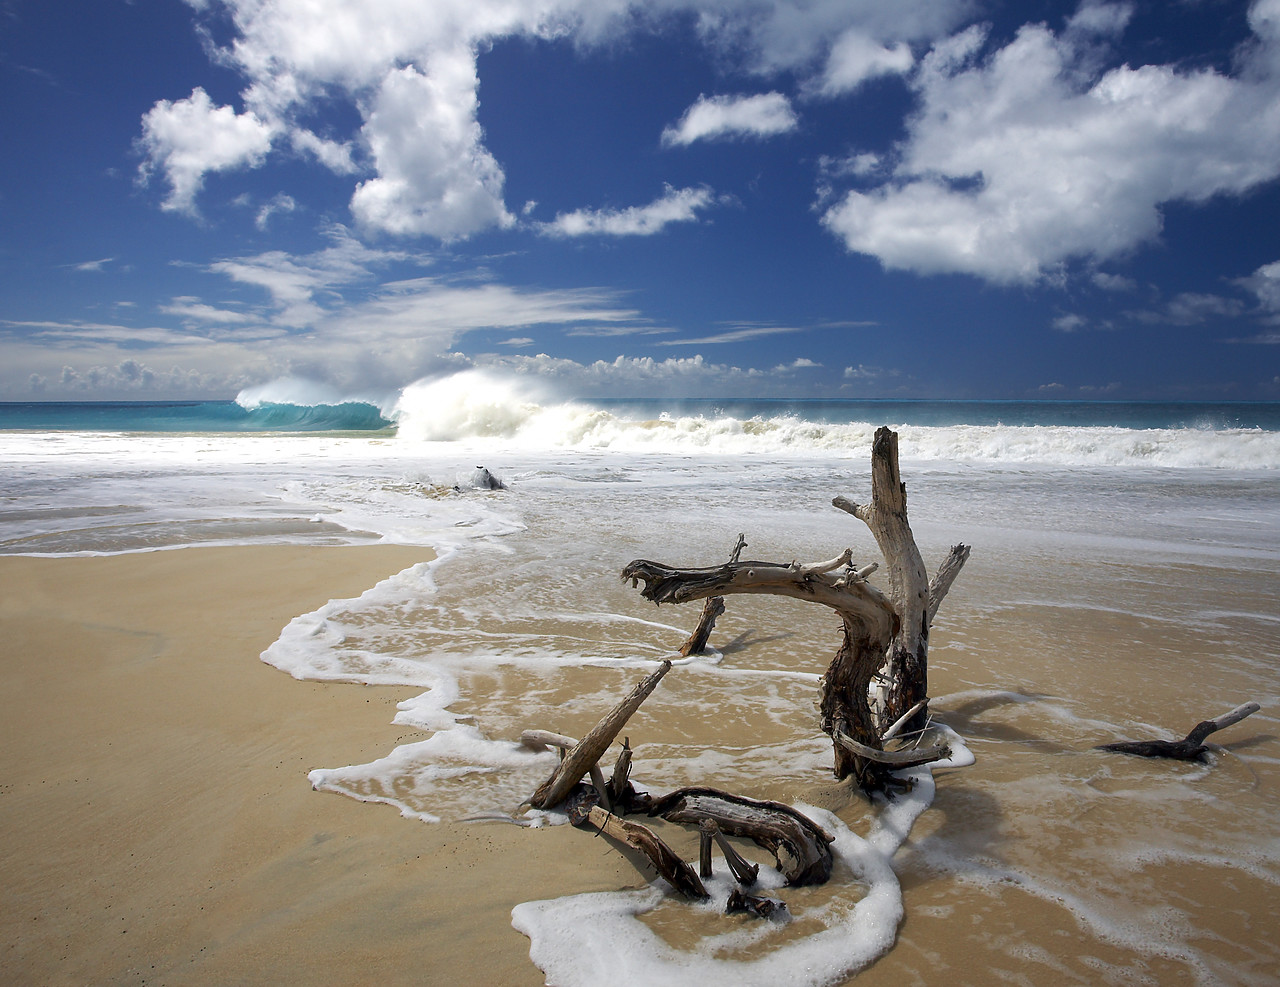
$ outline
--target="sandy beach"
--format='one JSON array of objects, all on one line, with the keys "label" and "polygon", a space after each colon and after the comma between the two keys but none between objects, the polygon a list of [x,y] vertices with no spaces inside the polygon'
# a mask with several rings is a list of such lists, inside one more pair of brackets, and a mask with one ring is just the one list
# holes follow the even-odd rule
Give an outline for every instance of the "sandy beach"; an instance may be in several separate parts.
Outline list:
[{"label": "sandy beach", "polygon": [[186,550],[106,557],[54,559],[0,558],[4,775],[0,784],[0,868],[6,885],[0,915],[0,981],[12,984],[332,983],[473,983],[479,967],[489,983],[536,984],[543,978],[528,959],[528,941],[510,926],[510,908],[531,897],[641,883],[617,853],[568,854],[563,844],[581,835],[560,827],[535,832],[502,825],[426,825],[401,818],[395,810],[312,790],[305,775],[315,765],[354,763],[387,752],[406,731],[390,724],[397,703],[417,690],[299,682],[258,660],[289,618],[334,598],[355,595],[385,576],[430,556],[424,549],[271,547]]},{"label": "sandy beach", "polygon": [[[196,548],[83,559],[0,557],[3,776],[0,780],[0,863],[6,886],[0,913],[0,982],[18,984],[543,984],[510,912],[520,902],[646,885],[646,873],[609,843],[562,825],[532,830],[498,823],[425,823],[309,785],[308,770],[371,761],[424,734],[392,723],[397,705],[422,690],[296,681],[258,658],[293,617],[362,591],[430,555],[424,548]],[[1124,701],[1107,689],[1084,694],[1080,655],[1106,655],[1116,640],[1131,640],[1143,655],[1164,646],[1173,662],[1208,651],[1212,639],[1170,637],[1169,627],[1116,616],[1071,622],[1033,607],[982,613],[982,592],[1005,593],[981,559],[955,597],[933,668],[941,718],[964,736],[979,758],[976,767],[940,772],[936,800],[894,861],[907,906],[892,949],[855,977],[858,985],[989,983],[993,976],[1024,983],[1268,983],[1278,968],[1263,927],[1276,902],[1266,867],[1275,841],[1250,835],[1274,805],[1275,763],[1227,754],[1211,769],[1158,765],[1091,752],[1109,727],[1090,720],[1044,719],[1037,693],[1080,696],[1079,712],[1119,719]],[[822,771],[750,785],[750,794],[828,807],[857,832],[867,831],[873,810]],[[716,728],[694,716],[702,679],[671,675],[636,732],[711,743]],[[1142,701],[1158,721],[1187,726],[1207,704],[1177,686],[1180,677],[1142,675]],[[778,641],[794,611],[731,610],[719,635],[725,641]],[[1271,719],[1265,714],[1223,740],[1247,757],[1274,744]],[[649,922],[673,943],[687,938],[687,913],[675,907]],[[1260,838],[1258,867],[1224,855],[1223,838],[1247,847]],[[565,730],[584,728],[595,714],[582,707],[551,724]],[[1143,855],[1153,811],[1161,814],[1161,851]],[[687,860],[696,856],[696,837],[663,831]],[[1224,813],[1241,814],[1243,835],[1223,832]],[[1071,662],[1053,635],[1069,634]]]}]

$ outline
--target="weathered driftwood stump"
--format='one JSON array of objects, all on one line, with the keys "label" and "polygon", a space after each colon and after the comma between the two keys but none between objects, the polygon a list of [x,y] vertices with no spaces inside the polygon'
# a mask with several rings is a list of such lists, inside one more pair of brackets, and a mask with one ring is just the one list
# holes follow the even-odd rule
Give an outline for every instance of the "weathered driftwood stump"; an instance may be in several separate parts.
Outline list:
[{"label": "weathered driftwood stump", "polygon": [[929,627],[945,595],[970,554],[967,545],[954,546],[930,583],[907,519],[905,487],[900,478],[896,433],[881,427],[874,437],[871,460],[872,498],[868,505],[837,496],[832,504],[866,522],[885,558],[889,579],[888,596],[865,581],[876,565],[855,569],[850,549],[831,561],[809,564],[735,560],[711,568],[680,568],[646,560],[635,560],[623,569],[622,579],[644,584],[641,595],[657,603],[679,603],[734,594],[773,594],[819,603],[836,611],[842,619],[843,641],[823,679],[821,701],[822,729],[833,738],[836,777],[852,776],[867,791],[884,789],[893,770],[946,757],[945,747],[933,747],[907,755],[884,751],[884,734],[911,709],[918,707],[907,726],[923,725],[927,714],[927,652]]}]

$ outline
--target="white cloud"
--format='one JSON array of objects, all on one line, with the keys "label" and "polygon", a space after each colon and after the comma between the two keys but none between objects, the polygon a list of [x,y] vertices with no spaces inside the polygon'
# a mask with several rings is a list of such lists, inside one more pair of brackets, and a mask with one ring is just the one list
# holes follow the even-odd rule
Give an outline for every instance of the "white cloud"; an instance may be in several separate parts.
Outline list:
[{"label": "white cloud", "polygon": [[853,91],[867,80],[885,75],[904,74],[910,71],[915,61],[909,46],[904,42],[899,42],[891,47],[882,44],[858,30],[852,28],[838,38],[831,50],[818,90],[821,95],[834,96]]},{"label": "white cloud", "polygon": [[578,210],[570,213],[558,214],[552,222],[538,225],[538,229],[547,236],[572,237],[588,235],[606,235],[619,236],[656,234],[672,223],[696,221],[699,211],[708,207],[715,201],[713,191],[706,187],[675,189],[668,185],[662,196],[648,205],[617,210]]},{"label": "white cloud", "polygon": [[[658,360],[648,357],[619,356],[612,361],[600,360],[587,364],[541,353],[534,356],[478,356],[472,362],[477,366],[498,369],[537,379],[554,386],[556,392],[569,396],[589,397],[596,396],[640,395],[648,397],[681,396],[696,393],[706,396],[737,396],[748,386],[753,393],[767,393],[770,388],[771,376],[764,371],[708,362],[701,356]],[[784,393],[790,378],[780,378],[778,393]]]},{"label": "white cloud", "polygon": [[[233,38],[213,56],[243,77],[243,113],[210,104],[202,89],[175,103],[159,100],[143,119],[144,176],[158,170],[171,182],[165,208],[192,213],[206,173],[259,165],[268,152],[303,154],[340,175],[360,175],[350,205],[357,222],[367,231],[454,239],[513,223],[502,198],[506,175],[485,146],[477,115],[477,53],[503,38],[567,38],[582,46],[610,44],[633,33],[693,24],[698,36],[733,70],[768,76],[791,71],[802,80],[826,61],[833,40],[852,30],[886,54],[872,55],[870,70],[886,70],[904,58],[903,41],[925,43],[954,28],[977,4],[974,0],[706,0],[440,0],[186,0],[198,16],[219,21],[218,36],[230,23]],[[699,135],[766,134],[795,126],[786,97],[774,93],[704,108],[712,128]],[[361,124],[347,133],[316,133],[316,115],[332,105],[354,108]],[[831,62],[832,73],[850,73],[851,55]]]},{"label": "white cloud", "polygon": [[224,308],[219,308],[202,302],[197,298],[186,296],[174,297],[171,304],[160,306],[160,312],[177,316],[190,325],[203,323],[224,324],[241,324],[254,321],[253,317],[243,312]]},{"label": "white cloud", "polygon": [[411,66],[390,70],[383,79],[363,130],[379,176],[359,184],[351,200],[352,213],[364,228],[399,234],[425,234],[443,240],[463,237],[490,226],[511,226],[515,221],[502,203],[503,171],[482,144],[481,129],[476,119],[478,82],[473,51],[433,52],[428,75]]},{"label": "white cloud", "polygon": [[1147,324],[1191,326],[1218,319],[1233,319],[1243,314],[1245,305],[1237,299],[1210,294],[1185,292],[1174,297],[1157,310],[1138,311],[1127,313],[1132,317]]},{"label": "white cloud", "polygon": [[279,214],[286,214],[295,211],[297,207],[296,201],[290,196],[284,193],[279,193],[260,208],[255,218],[255,226],[260,230],[265,231],[268,227],[272,216]]},{"label": "white cloud", "polygon": [[768,137],[792,131],[798,126],[798,120],[787,98],[778,92],[749,96],[702,96],[687,109],[678,123],[665,129],[661,139],[664,146],[686,146],[698,140],[718,139],[732,137]]},{"label": "white cloud", "polygon": [[1280,260],[1259,267],[1250,277],[1240,279],[1238,283],[1256,296],[1260,307],[1271,312],[1280,312]]},{"label": "white cloud", "polygon": [[1105,291],[1135,291],[1138,287],[1137,282],[1127,276],[1109,274],[1105,272],[1097,271],[1091,275],[1090,279],[1095,286]]},{"label": "white cloud", "polygon": [[665,345],[677,346],[692,345],[714,345],[734,343],[752,339],[784,334],[789,334],[805,331],[799,327],[775,326],[745,326],[704,337],[665,341]]},{"label": "white cloud", "polygon": [[96,260],[84,262],[73,265],[74,270],[85,272],[100,272],[104,270],[107,265],[115,261],[115,257],[107,257]]},{"label": "white cloud", "polygon": [[230,106],[215,107],[203,89],[197,86],[188,98],[172,102],[161,99],[144,116],[140,145],[148,157],[139,172],[144,182],[154,168],[162,169],[171,187],[163,205],[163,209],[194,214],[196,197],[208,172],[220,172],[259,164],[270,149],[275,133],[274,128],[250,110],[238,115]]},{"label": "white cloud", "polygon": [[[1280,78],[1256,69],[1280,41],[1274,37],[1250,56],[1252,69],[1230,78],[1210,70],[1180,71],[1167,65],[1119,66],[1093,79],[1080,71],[1106,40],[1096,32],[1121,27],[1128,9],[1095,4],[1085,8],[1076,27],[1056,37],[1045,25],[1025,25],[1008,45],[979,60],[985,36],[976,26],[934,47],[914,77],[921,104],[902,146],[894,178],[872,191],[852,191],[825,212],[822,222],[852,250],[878,258],[885,267],[926,273],[963,272],[997,283],[1033,282],[1073,258],[1112,259],[1156,237],[1161,229],[1160,205],[1172,201],[1202,202],[1218,195],[1244,193],[1280,175]],[[1256,6],[1252,22],[1261,33]]]}]

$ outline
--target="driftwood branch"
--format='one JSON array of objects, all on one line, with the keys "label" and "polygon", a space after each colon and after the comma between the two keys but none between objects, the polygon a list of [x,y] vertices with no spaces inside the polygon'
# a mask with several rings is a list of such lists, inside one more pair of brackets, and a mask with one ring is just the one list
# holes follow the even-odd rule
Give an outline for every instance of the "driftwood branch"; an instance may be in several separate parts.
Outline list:
[{"label": "driftwood branch", "polygon": [[947,556],[939,566],[929,586],[927,612],[928,622],[932,623],[948,591],[969,557],[971,549],[969,545],[957,544],[951,548]]},{"label": "driftwood branch", "polygon": [[[725,604],[722,597],[714,596],[707,599],[697,625],[694,630],[678,649],[679,654],[685,657],[705,652],[710,635],[719,616],[725,612]],[[737,541],[728,561],[734,563],[740,560],[741,553],[747,545],[744,533],[739,533]]]},{"label": "driftwood branch", "polygon": [[705,819],[714,820],[719,830],[730,835],[749,838],[773,854],[788,884],[800,886],[824,883],[830,876],[832,865],[830,846],[833,838],[807,817],[788,806],[773,802],[755,800],[703,787],[692,787],[678,790],[653,802],[648,813],[672,822],[699,824]]},{"label": "driftwood branch", "polygon": [[594,767],[631,717],[671,667],[670,661],[663,661],[657,670],[644,679],[597,724],[568,754],[553,773],[531,797],[530,802],[535,808],[546,809],[559,804],[578,781]]},{"label": "driftwood branch", "polygon": [[683,603],[715,596],[738,594],[763,594],[787,596],[824,605],[858,622],[868,624],[876,634],[888,639],[893,629],[895,619],[891,603],[880,591],[864,582],[849,582],[828,572],[815,572],[809,567],[784,563],[759,561],[739,562],[704,568],[678,568],[647,560],[634,560],[623,569],[621,576],[636,586],[643,582],[642,596],[656,603]]},{"label": "driftwood branch", "polygon": [[1187,761],[1202,759],[1208,749],[1203,743],[1210,734],[1236,723],[1262,708],[1255,702],[1248,702],[1218,717],[1200,722],[1180,741],[1163,741],[1117,742],[1099,746],[1095,749],[1147,757],[1161,757]]},{"label": "driftwood branch", "polygon": [[643,825],[625,820],[597,805],[577,805],[569,817],[575,826],[592,825],[600,832],[622,842],[645,855],[664,879],[680,892],[694,899],[705,899],[709,896],[697,873],[667,844],[651,830]]}]

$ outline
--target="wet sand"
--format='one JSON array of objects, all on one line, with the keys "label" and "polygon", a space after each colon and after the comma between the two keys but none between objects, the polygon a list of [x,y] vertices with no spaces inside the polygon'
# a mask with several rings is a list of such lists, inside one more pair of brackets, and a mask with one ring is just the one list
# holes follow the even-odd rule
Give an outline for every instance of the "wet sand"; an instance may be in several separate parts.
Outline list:
[{"label": "wet sand", "polygon": [[[520,901],[644,885],[635,861],[567,826],[531,830],[496,824],[420,823],[392,809],[310,789],[308,769],[370,761],[422,735],[390,723],[397,704],[420,690],[294,681],[257,657],[291,618],[334,598],[350,597],[426,556],[419,548],[209,548],[77,560],[0,557],[0,740],[5,758],[0,787],[0,868],[6,886],[0,909],[0,981],[8,983],[111,983],[542,984],[509,912]],[[937,798],[895,860],[907,911],[893,950],[855,978],[858,984],[1273,983],[1280,974],[1280,952],[1268,931],[1277,908],[1275,815],[1280,787],[1275,718],[1269,709],[1220,738],[1231,746],[1211,769],[1105,756],[1089,749],[1137,723],[1181,729],[1247,698],[1274,699],[1275,671],[1195,667],[1225,635],[1221,626],[1190,629],[1083,605],[1048,611],[1033,602],[994,606],[990,600],[1035,597],[1000,586],[1000,566],[977,559],[949,600],[934,635],[931,682],[940,717],[967,738],[979,761],[972,768],[939,771]],[[866,832],[870,809],[828,778],[806,777],[744,794],[803,800],[835,810],[856,832]],[[655,696],[646,732],[692,743],[714,736],[715,726],[675,715],[688,681]],[[723,640],[780,639],[791,613],[733,609],[718,632]],[[1134,605],[1170,598],[1169,572],[1123,591]],[[1263,656],[1274,637],[1265,629],[1233,643],[1234,653]],[[1097,596],[1111,606],[1137,570],[1114,574]],[[1277,577],[1245,573],[1224,599],[1248,583],[1270,594]],[[1143,860],[1144,826],[1167,854]],[[829,626],[818,624],[812,651],[828,646]],[[1186,585],[1203,587],[1211,573],[1187,572]],[[697,840],[675,838],[676,847],[690,857]]]},{"label": "wet sand", "polygon": [[394,810],[312,790],[305,775],[314,766],[358,762],[387,752],[407,731],[390,724],[397,703],[419,690],[299,682],[258,660],[288,620],[333,598],[354,596],[387,575],[430,556],[426,550],[389,547],[311,549],[271,547],[185,550],[110,557],[60,559],[0,558],[0,748],[4,753],[0,785],[0,982],[15,984],[368,984],[475,982],[539,984],[543,976],[528,960],[528,941],[510,926],[510,907],[529,898],[642,883],[626,861],[602,846],[584,854],[579,835],[563,827],[532,832],[503,825],[425,824],[404,819]]}]

